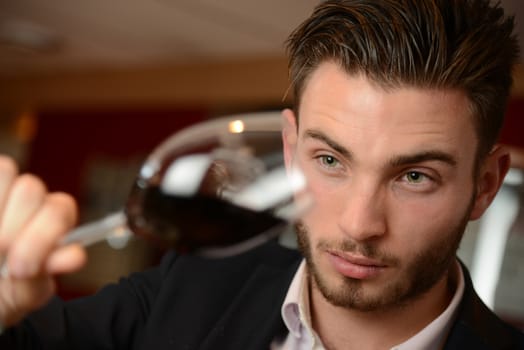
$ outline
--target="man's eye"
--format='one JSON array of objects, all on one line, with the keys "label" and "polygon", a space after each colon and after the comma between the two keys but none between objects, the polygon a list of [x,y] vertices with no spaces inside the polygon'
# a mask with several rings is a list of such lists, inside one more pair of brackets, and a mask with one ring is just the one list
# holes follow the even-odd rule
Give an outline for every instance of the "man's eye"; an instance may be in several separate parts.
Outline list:
[{"label": "man's eye", "polygon": [[322,165],[326,167],[335,167],[340,164],[339,163],[339,162],[335,157],[327,155],[323,155],[319,157],[318,157],[321,164]]},{"label": "man's eye", "polygon": [[421,183],[428,178],[427,177],[427,176],[422,173],[415,171],[411,171],[407,173],[406,172],[405,178],[406,176],[406,180],[410,183],[416,184]]}]

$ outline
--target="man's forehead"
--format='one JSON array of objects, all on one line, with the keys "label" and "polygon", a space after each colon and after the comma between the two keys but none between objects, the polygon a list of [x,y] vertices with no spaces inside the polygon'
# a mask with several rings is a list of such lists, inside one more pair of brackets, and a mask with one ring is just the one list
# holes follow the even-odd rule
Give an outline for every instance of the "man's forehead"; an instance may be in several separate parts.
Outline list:
[{"label": "man's forehead", "polygon": [[400,86],[394,89],[386,90],[382,88],[362,75],[350,75],[334,63],[325,63],[316,70],[307,84],[299,111],[300,124],[304,124],[314,128],[316,124],[330,123],[339,124],[336,128],[365,130],[371,133],[390,132],[413,133],[437,133],[462,134],[469,131],[475,132],[474,121],[470,102],[466,94],[461,91],[453,89],[441,89],[407,86]]}]

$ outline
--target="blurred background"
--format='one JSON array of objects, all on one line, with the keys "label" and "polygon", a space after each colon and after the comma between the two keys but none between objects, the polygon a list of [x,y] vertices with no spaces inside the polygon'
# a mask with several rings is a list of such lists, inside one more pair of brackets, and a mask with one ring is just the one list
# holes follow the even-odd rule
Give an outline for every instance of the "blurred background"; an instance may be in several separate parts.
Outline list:
[{"label": "blurred background", "polygon": [[[68,191],[79,200],[81,223],[100,217],[122,206],[137,170],[148,152],[166,137],[187,125],[225,114],[281,109],[289,104],[286,94],[288,85],[284,41],[289,34],[312,10],[319,0],[222,0],[92,0],[88,1],[54,0],[0,0],[0,152],[14,156],[22,170],[36,173],[44,179],[51,190]],[[503,317],[520,326],[524,323],[524,225],[521,204],[523,198],[522,181],[524,138],[524,67],[519,67],[515,73],[515,85],[500,141],[515,147],[514,171],[489,218],[489,223],[477,222],[470,225],[460,252],[462,259],[470,266],[475,283],[485,301]],[[119,251],[104,243],[89,248],[90,262],[81,272],[60,279],[59,293],[66,298],[93,292],[102,285],[130,272],[142,269],[157,262],[161,252],[141,241],[132,241]],[[524,9],[518,0],[503,0],[502,5],[517,18],[517,29],[524,44]]]}]

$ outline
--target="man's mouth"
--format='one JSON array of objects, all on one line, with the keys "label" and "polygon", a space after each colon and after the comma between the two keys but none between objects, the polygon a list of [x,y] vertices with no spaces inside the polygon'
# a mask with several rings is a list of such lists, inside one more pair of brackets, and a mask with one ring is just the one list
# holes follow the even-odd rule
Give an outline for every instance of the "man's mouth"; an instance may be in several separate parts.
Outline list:
[{"label": "man's mouth", "polygon": [[371,279],[384,271],[389,266],[382,261],[375,259],[366,257],[361,255],[345,252],[330,250],[326,251],[328,259],[332,265],[338,272],[347,277],[355,279]]}]

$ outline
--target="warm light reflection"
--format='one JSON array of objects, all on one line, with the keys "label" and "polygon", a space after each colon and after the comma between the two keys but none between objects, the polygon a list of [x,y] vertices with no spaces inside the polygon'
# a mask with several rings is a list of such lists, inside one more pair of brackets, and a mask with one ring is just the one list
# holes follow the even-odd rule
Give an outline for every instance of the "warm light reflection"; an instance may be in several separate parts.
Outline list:
[{"label": "warm light reflection", "polygon": [[115,229],[113,235],[115,237],[123,237],[128,234],[127,229],[123,227],[119,227]]},{"label": "warm light reflection", "polygon": [[234,120],[229,123],[229,131],[232,133],[242,133],[244,130],[244,122],[241,120]]},{"label": "warm light reflection", "polygon": [[114,249],[122,249],[126,247],[132,235],[131,231],[122,225],[121,227],[119,227],[115,228],[111,234],[107,236],[106,240],[110,247]]},{"label": "warm light reflection", "polygon": [[36,134],[37,130],[37,119],[35,115],[30,111],[25,111],[16,117],[14,122],[13,129],[15,137],[22,143],[28,143],[32,141]]}]

